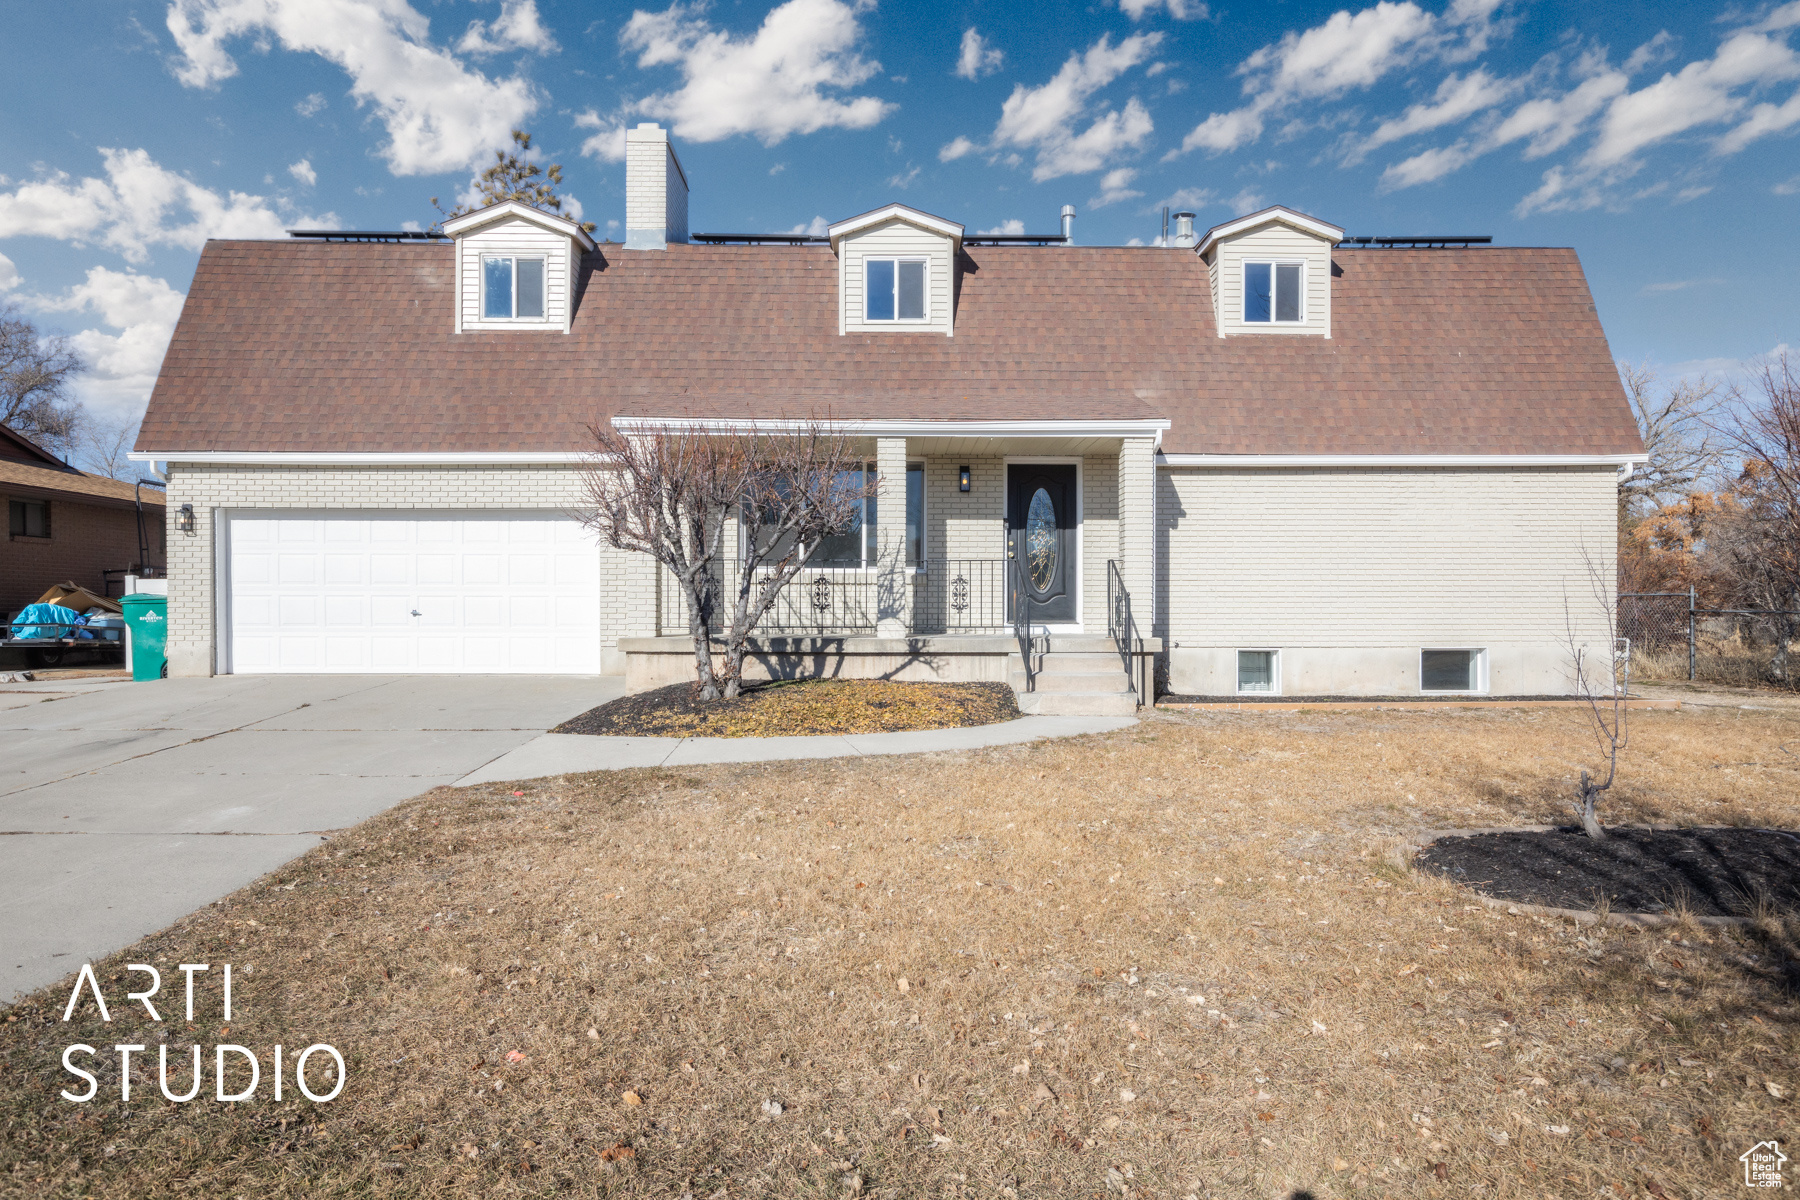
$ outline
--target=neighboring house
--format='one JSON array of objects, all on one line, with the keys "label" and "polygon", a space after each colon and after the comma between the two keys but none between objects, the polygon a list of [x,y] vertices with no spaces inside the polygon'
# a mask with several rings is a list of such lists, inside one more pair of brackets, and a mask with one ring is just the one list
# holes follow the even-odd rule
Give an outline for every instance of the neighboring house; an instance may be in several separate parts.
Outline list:
[{"label": "neighboring house", "polygon": [[628,141],[626,243],[594,245],[573,223],[514,203],[447,221],[444,241],[399,234],[208,242],[165,360],[135,457],[169,463],[171,506],[192,507],[192,531],[172,535],[171,672],[620,672],[640,687],[684,676],[681,595],[650,561],[595,546],[572,519],[589,423],[737,427],[826,414],[855,430],[883,490],[867,529],[820,548],[765,630],[769,669],[1024,680],[1011,595],[1022,586],[1034,647],[1033,707],[1108,708],[1124,693],[1116,635],[1135,630],[1173,692],[1195,694],[1567,693],[1566,594],[1579,640],[1603,648],[1587,567],[1612,578],[1617,479],[1644,455],[1576,254],[1546,248],[1352,248],[1328,222],[1275,206],[1165,248],[1106,248],[970,234],[958,223],[896,204],[838,222],[825,238],[687,235],[687,180],[663,131],[639,126]]},{"label": "neighboring house", "polygon": [[0,555],[0,614],[10,614],[35,601],[52,584],[70,580],[101,596],[107,595],[106,574],[151,568],[159,572],[164,562],[165,523],[164,496],[154,489],[141,490],[142,520],[138,510],[139,491],[131,484],[77,470],[6,425],[0,423],[0,494],[7,510],[8,536]]}]

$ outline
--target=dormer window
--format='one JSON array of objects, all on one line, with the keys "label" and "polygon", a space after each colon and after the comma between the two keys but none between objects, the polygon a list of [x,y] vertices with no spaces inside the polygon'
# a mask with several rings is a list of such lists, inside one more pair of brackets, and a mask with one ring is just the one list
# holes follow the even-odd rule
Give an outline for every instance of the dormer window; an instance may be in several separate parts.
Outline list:
[{"label": "dormer window", "polygon": [[1304,264],[1299,262],[1250,262],[1243,263],[1244,287],[1244,307],[1243,320],[1247,323],[1300,323],[1304,321],[1303,288]]},{"label": "dormer window", "polygon": [[926,259],[882,258],[864,259],[866,275],[866,319],[870,321],[924,321],[926,317],[926,303],[928,263]]},{"label": "dormer window", "polygon": [[543,320],[545,313],[545,259],[505,256],[482,256],[482,319],[518,319]]}]

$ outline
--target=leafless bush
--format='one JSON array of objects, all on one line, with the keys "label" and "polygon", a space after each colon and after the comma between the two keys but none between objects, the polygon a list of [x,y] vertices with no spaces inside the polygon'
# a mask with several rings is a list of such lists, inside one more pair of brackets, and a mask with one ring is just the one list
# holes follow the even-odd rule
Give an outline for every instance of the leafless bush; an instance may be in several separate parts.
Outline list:
[{"label": "leafless bush", "polygon": [[1628,713],[1627,694],[1630,671],[1629,644],[1618,637],[1616,600],[1599,565],[1584,551],[1583,556],[1594,611],[1588,616],[1603,623],[1606,648],[1603,667],[1596,664],[1580,632],[1574,608],[1565,590],[1565,645],[1570,656],[1573,682],[1597,749],[1606,762],[1605,779],[1596,781],[1590,771],[1582,768],[1575,810],[1587,835],[1598,840],[1606,835],[1597,816],[1597,801],[1615,782],[1619,757],[1628,745]]}]

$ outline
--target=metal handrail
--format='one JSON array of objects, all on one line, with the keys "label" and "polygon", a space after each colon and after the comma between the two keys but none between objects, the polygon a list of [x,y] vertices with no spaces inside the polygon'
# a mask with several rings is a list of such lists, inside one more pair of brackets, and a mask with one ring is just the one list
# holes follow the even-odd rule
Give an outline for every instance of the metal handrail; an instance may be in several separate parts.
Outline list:
[{"label": "metal handrail", "polygon": [[1020,649],[1026,692],[1035,691],[1035,672],[1032,661],[1032,641],[1026,603],[1027,585],[1024,562],[1015,556],[1009,555],[1011,582],[1011,601],[1013,632]]},{"label": "metal handrail", "polygon": [[[1107,561],[1107,579],[1109,635],[1115,640],[1128,683],[1140,707],[1146,703],[1146,691],[1143,667],[1142,640],[1136,629],[1130,594],[1124,583],[1117,559]],[[1133,667],[1133,657],[1138,658],[1137,671]]]}]

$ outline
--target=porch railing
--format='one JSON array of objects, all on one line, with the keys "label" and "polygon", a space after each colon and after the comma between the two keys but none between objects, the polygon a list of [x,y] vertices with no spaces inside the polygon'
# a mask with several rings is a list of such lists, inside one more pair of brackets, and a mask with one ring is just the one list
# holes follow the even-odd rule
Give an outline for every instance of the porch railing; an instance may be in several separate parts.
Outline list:
[{"label": "porch railing", "polygon": [[[1007,559],[964,559],[934,558],[908,568],[904,576],[911,591],[907,632],[920,635],[985,633],[1003,635],[1013,631],[1011,592],[1013,585]],[[758,635],[866,635],[875,633],[879,611],[880,579],[878,570],[810,567],[803,568],[780,592],[774,606],[757,627]],[[688,622],[685,593],[673,577],[665,573],[661,599],[660,630],[670,636],[687,632]],[[736,596],[740,567],[732,562],[714,568],[720,586],[719,623],[725,622]],[[758,571],[758,583],[774,573]]]}]

